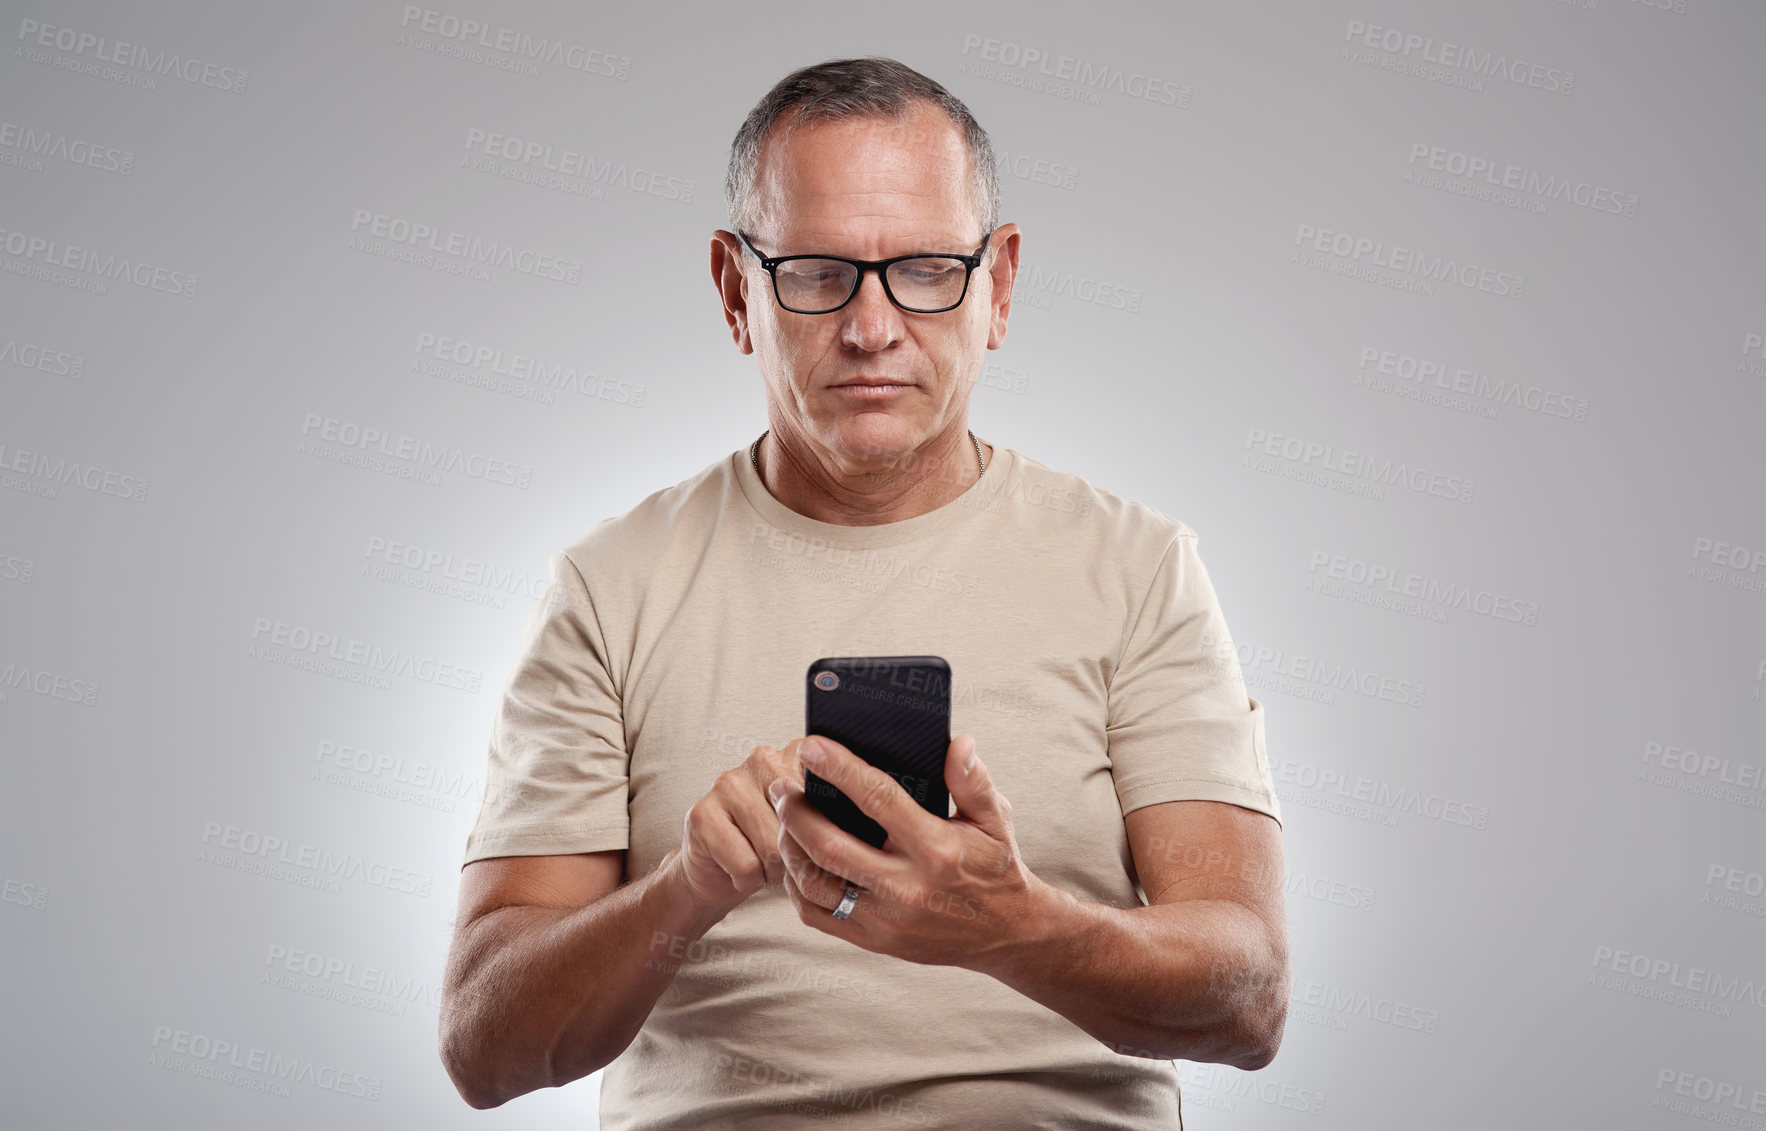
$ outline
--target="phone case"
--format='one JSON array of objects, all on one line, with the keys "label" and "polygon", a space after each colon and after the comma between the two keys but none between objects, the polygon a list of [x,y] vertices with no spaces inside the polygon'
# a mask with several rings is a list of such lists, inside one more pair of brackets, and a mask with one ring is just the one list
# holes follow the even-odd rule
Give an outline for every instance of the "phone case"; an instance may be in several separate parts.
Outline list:
[{"label": "phone case", "polygon": [[[864,760],[890,774],[925,810],[942,819],[949,816],[949,795],[944,779],[944,764],[949,742],[951,676],[948,663],[938,656],[825,657],[810,664],[806,679],[806,734],[826,736],[847,747]],[[805,791],[808,801],[837,825],[875,847],[882,847],[888,833],[840,790],[805,767]]]}]

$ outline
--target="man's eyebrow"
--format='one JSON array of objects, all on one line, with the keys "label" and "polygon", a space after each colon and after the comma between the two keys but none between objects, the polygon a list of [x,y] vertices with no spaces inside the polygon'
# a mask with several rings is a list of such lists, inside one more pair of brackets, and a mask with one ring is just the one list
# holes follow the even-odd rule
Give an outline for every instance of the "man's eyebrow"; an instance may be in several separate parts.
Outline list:
[{"label": "man's eyebrow", "polygon": [[[959,239],[944,242],[921,240],[910,249],[876,257],[881,260],[903,255],[923,254],[928,255],[972,254],[974,248],[980,244],[979,240],[965,247]],[[857,255],[845,255],[840,252],[827,250],[824,246],[815,250],[795,251],[781,251],[772,253],[771,257],[782,257],[792,255],[821,255],[857,259],[865,259],[869,257]],[[793,241],[780,240],[782,248]],[[807,245],[810,241],[798,241]],[[962,249],[953,251],[953,247]]]}]

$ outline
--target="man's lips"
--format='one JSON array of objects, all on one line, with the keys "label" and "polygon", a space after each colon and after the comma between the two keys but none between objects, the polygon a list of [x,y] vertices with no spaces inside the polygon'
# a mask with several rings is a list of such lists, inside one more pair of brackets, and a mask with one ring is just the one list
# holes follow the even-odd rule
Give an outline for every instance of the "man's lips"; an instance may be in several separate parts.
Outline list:
[{"label": "man's lips", "polygon": [[841,383],[831,386],[835,388],[854,387],[888,387],[913,385],[912,381],[894,381],[882,379],[861,379]]}]

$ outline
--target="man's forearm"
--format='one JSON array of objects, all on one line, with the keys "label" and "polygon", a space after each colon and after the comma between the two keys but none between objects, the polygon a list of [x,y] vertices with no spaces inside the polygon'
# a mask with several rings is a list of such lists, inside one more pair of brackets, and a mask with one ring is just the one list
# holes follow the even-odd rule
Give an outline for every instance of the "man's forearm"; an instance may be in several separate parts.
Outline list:
[{"label": "man's forearm", "polygon": [[555,1087],[590,1074],[613,1060],[629,1045],[681,964],[671,958],[718,921],[697,908],[679,880],[672,853],[649,875],[620,887],[588,906],[568,909],[510,906],[483,915],[463,933],[448,966],[440,1025],[442,1058],[463,1097],[475,1108],[493,1107],[540,1087]]},{"label": "man's forearm", "polygon": [[1010,945],[977,958],[976,968],[1060,1014],[1116,1051],[1143,1057],[1218,1062],[1254,1069],[1268,1062],[1282,1032],[1289,982],[1284,938],[1247,907],[1229,900],[1203,899],[1128,908],[1084,901],[1039,880],[1032,914],[1022,916],[1022,935]]}]

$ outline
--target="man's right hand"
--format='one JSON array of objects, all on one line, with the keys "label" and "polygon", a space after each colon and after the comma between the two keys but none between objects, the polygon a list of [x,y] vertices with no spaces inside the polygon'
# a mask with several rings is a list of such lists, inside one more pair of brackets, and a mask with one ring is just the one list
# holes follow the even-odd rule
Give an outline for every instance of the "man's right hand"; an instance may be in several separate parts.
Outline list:
[{"label": "man's right hand", "polygon": [[675,976],[679,962],[658,961],[657,938],[688,945],[764,885],[782,885],[785,872],[778,845],[781,824],[766,791],[780,777],[803,781],[799,738],[782,749],[756,746],[742,763],[723,773],[686,815],[683,840],[646,874],[621,882],[630,858],[625,850],[475,860],[466,866],[461,895],[462,919],[450,950],[440,1021],[443,1062],[463,1097],[475,1108],[495,1107],[516,1096],[584,1077],[608,1065],[627,1048]]},{"label": "man's right hand", "polygon": [[785,869],[777,845],[780,822],[766,791],[773,781],[784,776],[801,785],[805,775],[799,751],[804,738],[797,738],[780,750],[764,745],[755,747],[743,762],[720,775],[710,791],[693,805],[685,817],[682,844],[674,862],[694,899],[721,916],[765,886],[782,884]]}]

